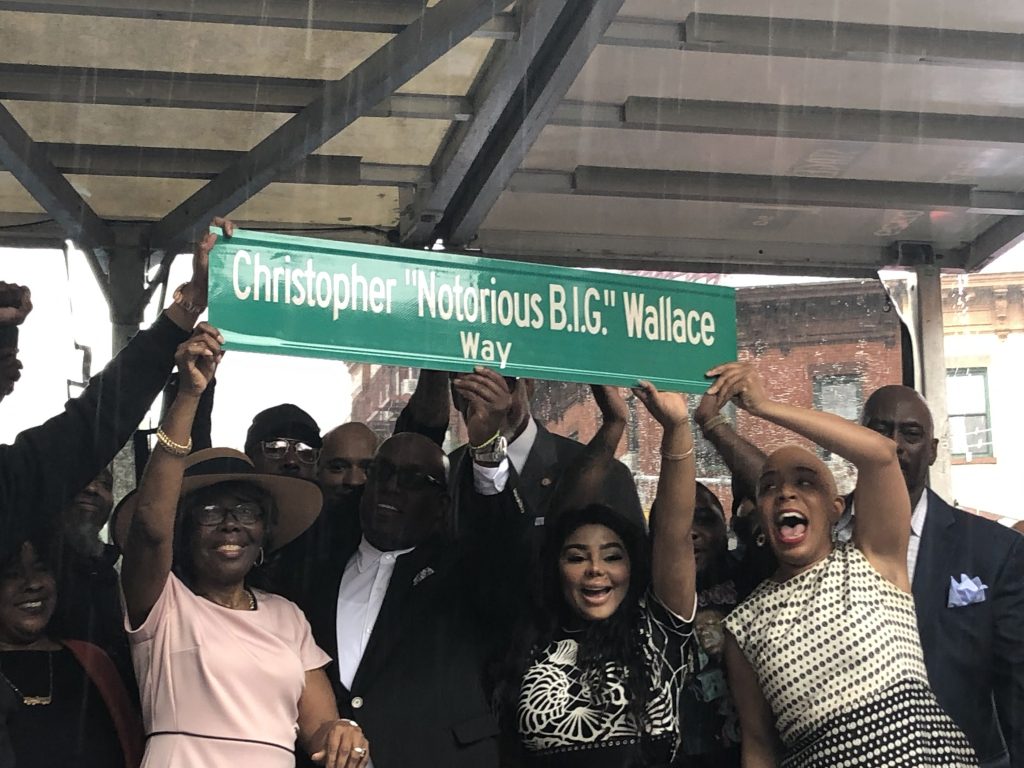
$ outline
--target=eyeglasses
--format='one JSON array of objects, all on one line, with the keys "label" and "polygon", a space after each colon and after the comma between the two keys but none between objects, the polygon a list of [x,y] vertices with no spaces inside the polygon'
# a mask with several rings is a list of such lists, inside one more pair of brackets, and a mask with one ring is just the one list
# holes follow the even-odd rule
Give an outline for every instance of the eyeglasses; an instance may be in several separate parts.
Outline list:
[{"label": "eyeglasses", "polygon": [[317,461],[319,450],[304,442],[288,438],[275,438],[261,441],[261,449],[265,457],[272,460],[279,460],[284,458],[290,449],[293,449],[298,460],[307,464],[312,464]]},{"label": "eyeglasses", "polygon": [[447,485],[444,481],[430,474],[411,467],[400,467],[385,459],[377,458],[369,466],[367,472],[369,478],[376,483],[386,483],[395,477],[398,489],[410,491],[422,491],[432,488],[443,488]]},{"label": "eyeglasses", "polygon": [[193,517],[197,524],[204,526],[215,526],[223,524],[229,515],[239,524],[247,526],[252,525],[263,519],[264,513],[260,505],[255,502],[244,502],[231,507],[216,505],[204,505],[193,512]]}]

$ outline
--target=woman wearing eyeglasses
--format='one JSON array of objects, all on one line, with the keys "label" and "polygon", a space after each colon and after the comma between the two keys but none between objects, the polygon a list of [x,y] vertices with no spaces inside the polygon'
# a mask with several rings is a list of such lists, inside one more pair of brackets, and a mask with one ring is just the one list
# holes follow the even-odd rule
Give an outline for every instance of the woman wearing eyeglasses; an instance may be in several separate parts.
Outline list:
[{"label": "woman wearing eyeglasses", "polygon": [[220,333],[205,322],[177,351],[180,389],[157,435],[158,442],[137,493],[123,502],[117,513],[114,533],[124,552],[121,578],[127,614],[126,621],[140,690],[147,741],[143,767],[244,765],[248,768],[283,768],[294,765],[296,740],[317,762],[333,768],[360,768],[368,762],[368,745],[356,723],[340,719],[329,681],[323,669],[330,659],[313,642],[308,623],[293,602],[248,586],[247,577],[268,551],[281,546],[305,530],[318,515],[322,499],[316,486],[296,478],[259,474],[247,456],[229,449],[209,449],[190,455],[190,433],[200,396],[212,379],[222,355]]}]

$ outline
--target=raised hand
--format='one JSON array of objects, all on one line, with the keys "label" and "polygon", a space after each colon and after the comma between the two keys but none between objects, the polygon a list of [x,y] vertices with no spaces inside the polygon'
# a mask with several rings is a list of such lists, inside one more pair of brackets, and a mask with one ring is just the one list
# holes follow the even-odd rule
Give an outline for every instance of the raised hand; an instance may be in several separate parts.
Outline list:
[{"label": "raised hand", "polygon": [[7,326],[16,326],[22,324],[32,309],[31,290],[27,287],[0,281],[0,327]]},{"label": "raised hand", "polygon": [[666,429],[677,427],[686,423],[689,419],[688,405],[686,396],[680,393],[666,392],[661,392],[649,381],[642,380],[632,390],[656,420]]},{"label": "raised hand", "polygon": [[477,446],[491,439],[505,424],[508,412],[512,404],[512,397],[505,379],[495,371],[478,365],[472,373],[457,376],[453,381],[454,388],[468,403],[469,407],[465,417],[470,445]]},{"label": "raised hand", "polygon": [[[217,240],[217,235],[207,231],[196,246],[193,256],[192,275],[191,280],[179,289],[188,301],[193,305],[197,307],[205,308],[208,303],[208,279],[209,255]],[[222,229],[226,237],[230,238],[234,232],[234,224],[228,219],[216,217],[211,221],[211,226],[216,226]]]},{"label": "raised hand", "polygon": [[178,347],[175,357],[179,372],[179,394],[200,397],[214,377],[218,365],[224,354],[221,346],[224,340],[219,331],[207,322],[203,322],[196,327],[192,336]]},{"label": "raised hand", "polygon": [[708,371],[705,375],[717,378],[707,391],[706,396],[714,397],[719,409],[731,400],[739,407],[755,415],[760,415],[765,405],[771,403],[762,381],[754,366],[748,363],[733,362],[715,367]]}]

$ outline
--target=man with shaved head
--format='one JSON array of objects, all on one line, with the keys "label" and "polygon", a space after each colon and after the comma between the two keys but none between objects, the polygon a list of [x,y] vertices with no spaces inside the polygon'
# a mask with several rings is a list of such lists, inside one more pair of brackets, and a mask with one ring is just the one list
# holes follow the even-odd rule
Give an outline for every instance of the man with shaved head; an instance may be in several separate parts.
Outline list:
[{"label": "man with shaved head", "polygon": [[[364,423],[350,422],[332,429],[322,437],[309,431],[306,439],[320,446],[316,464],[308,466],[308,477],[317,481],[322,491],[324,500],[321,514],[312,526],[274,555],[266,570],[266,586],[273,591],[286,596],[305,610],[310,596],[325,569],[331,572],[341,550],[358,541],[360,534],[358,515],[359,500],[366,482],[366,472],[377,446],[378,438]],[[283,458],[294,455],[288,451]]]},{"label": "man with shaved head", "polygon": [[[342,716],[359,722],[369,740],[373,768],[498,768],[498,726],[483,684],[485,668],[499,630],[487,603],[496,604],[503,590],[484,586],[512,571],[500,564],[503,548],[475,539],[451,543],[447,459],[438,444],[417,433],[400,433],[383,442],[367,464],[357,449],[370,444],[369,435],[352,425],[345,425],[326,437],[320,477],[327,497],[348,500],[365,481],[358,505],[359,537],[340,548],[313,595],[307,611],[316,641],[334,660],[327,668]],[[508,538],[498,518],[482,517],[480,531],[504,543]],[[483,500],[468,511],[483,517],[501,507]],[[504,514],[510,530],[520,530],[523,524],[515,509]]]},{"label": "man with shaved head", "polygon": [[[880,387],[865,403],[862,424],[894,440],[913,510],[908,565],[923,650],[930,682],[939,702],[966,734],[985,768],[1024,768],[1024,539],[999,524],[954,508],[927,487],[929,469],[936,459],[938,444],[930,411],[922,396],[909,387],[895,385]],[[847,531],[848,516],[836,529],[840,539]]]}]

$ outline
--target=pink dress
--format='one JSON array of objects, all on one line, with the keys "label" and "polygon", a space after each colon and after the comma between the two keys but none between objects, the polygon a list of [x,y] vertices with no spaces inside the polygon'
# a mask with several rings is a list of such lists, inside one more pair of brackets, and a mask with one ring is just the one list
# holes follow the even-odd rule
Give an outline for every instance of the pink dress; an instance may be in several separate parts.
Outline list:
[{"label": "pink dress", "polygon": [[292,768],[297,730],[298,701],[303,690],[305,672],[325,666],[331,659],[314,643],[309,625],[298,606],[279,596],[256,590],[257,611],[230,610],[196,595],[172,573],[143,626],[128,632],[140,693],[147,739],[143,768],[202,766],[206,768]]}]

